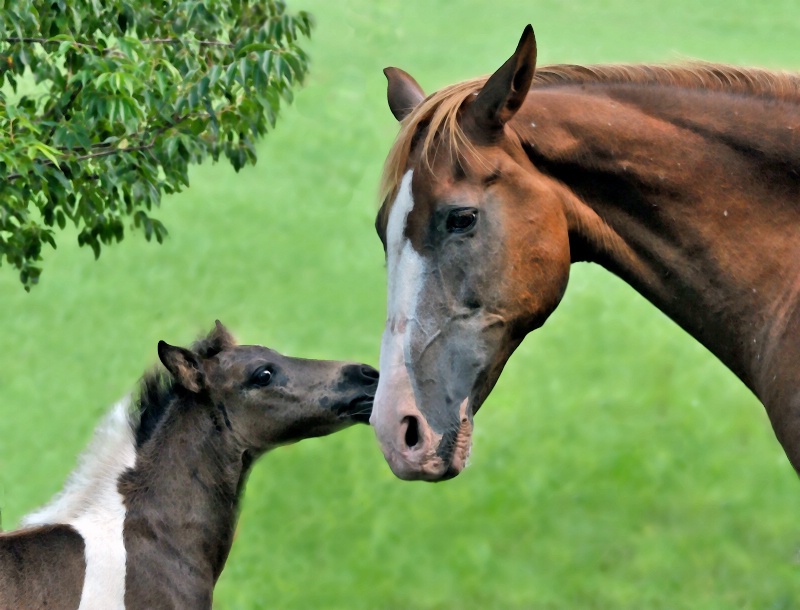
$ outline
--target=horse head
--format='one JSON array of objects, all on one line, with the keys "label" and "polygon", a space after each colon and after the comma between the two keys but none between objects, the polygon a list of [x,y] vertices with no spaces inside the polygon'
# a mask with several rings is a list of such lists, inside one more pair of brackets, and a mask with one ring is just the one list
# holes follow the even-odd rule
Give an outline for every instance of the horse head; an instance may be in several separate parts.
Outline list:
[{"label": "horse head", "polygon": [[[535,71],[536,45],[532,29],[528,25],[513,56],[489,78],[454,85],[426,98],[418,83],[401,69],[387,68],[389,107],[403,127],[387,161],[384,176],[384,202],[375,224],[385,248],[388,278],[388,314],[381,347],[381,377],[371,420],[385,456],[395,475],[405,479],[443,480],[462,471],[471,445],[472,419],[495,384],[508,358],[527,333],[542,324],[560,301],[566,286],[570,263],[567,224],[557,190],[549,179],[535,173],[521,142],[507,126],[527,96]],[[522,204],[536,200],[536,207]]]}]

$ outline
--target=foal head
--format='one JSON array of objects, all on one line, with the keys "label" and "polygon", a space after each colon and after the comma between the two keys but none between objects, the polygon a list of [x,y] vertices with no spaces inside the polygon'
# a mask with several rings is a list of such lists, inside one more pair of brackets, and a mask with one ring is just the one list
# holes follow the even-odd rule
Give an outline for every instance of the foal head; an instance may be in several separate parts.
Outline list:
[{"label": "foal head", "polygon": [[517,134],[508,124],[523,104],[534,77],[536,47],[532,29],[528,25],[513,56],[489,78],[456,84],[427,98],[417,83],[405,71],[387,68],[389,106],[403,127],[387,161],[384,177],[384,202],[375,224],[386,251],[388,279],[388,315],[381,348],[381,379],[371,420],[390,467],[400,478],[438,480],[455,476],[464,466],[471,443],[472,417],[492,389],[506,361],[528,331],[540,326],[559,303],[566,286],[570,263],[567,223],[558,189],[534,169]]},{"label": "foal head", "polygon": [[378,372],[368,365],[287,357],[266,347],[251,345],[238,345],[221,323],[217,322],[214,330],[191,349],[172,346],[162,341],[158,345],[159,358],[183,392],[205,398],[216,410],[220,425],[229,429],[244,450],[257,455],[277,446],[307,438],[326,435],[357,422],[367,422],[378,381]]}]

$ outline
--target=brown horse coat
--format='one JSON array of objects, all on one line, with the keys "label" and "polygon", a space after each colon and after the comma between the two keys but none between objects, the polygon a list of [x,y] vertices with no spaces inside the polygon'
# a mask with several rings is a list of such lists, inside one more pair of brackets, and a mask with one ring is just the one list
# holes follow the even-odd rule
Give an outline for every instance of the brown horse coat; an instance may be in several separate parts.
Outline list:
[{"label": "brown horse coat", "polygon": [[513,56],[493,76],[452,85],[426,98],[418,84],[402,70],[387,68],[389,105],[403,126],[385,165],[383,204],[375,224],[386,249],[390,306],[381,354],[381,379],[372,420],[385,455],[397,476],[435,480],[455,475],[463,468],[470,443],[473,416],[491,390],[507,360],[526,334],[542,325],[565,293],[571,262],[595,262],[619,276],[715,354],[760,398],[791,463],[800,472],[800,129],[800,76],[710,64],[682,66],[554,66],[535,69],[536,44],[529,26]]}]

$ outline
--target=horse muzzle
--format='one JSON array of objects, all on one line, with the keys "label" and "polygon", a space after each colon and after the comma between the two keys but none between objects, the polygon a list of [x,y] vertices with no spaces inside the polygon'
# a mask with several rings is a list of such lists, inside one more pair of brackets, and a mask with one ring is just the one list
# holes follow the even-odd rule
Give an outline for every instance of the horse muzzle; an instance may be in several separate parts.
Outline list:
[{"label": "horse muzzle", "polygon": [[385,458],[395,476],[404,480],[444,481],[455,477],[464,469],[467,463],[471,447],[473,427],[472,417],[468,407],[468,399],[464,399],[459,410],[459,419],[457,424],[441,433],[436,433],[419,411],[413,412],[407,408],[403,410],[404,414],[399,421],[387,422],[373,414],[370,422],[374,427]]}]

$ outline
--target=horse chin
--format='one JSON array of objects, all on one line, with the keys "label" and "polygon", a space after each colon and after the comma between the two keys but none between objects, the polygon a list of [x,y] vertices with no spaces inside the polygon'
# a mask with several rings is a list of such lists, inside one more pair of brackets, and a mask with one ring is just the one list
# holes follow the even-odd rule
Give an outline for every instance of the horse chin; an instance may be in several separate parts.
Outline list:
[{"label": "horse chin", "polygon": [[411,481],[441,482],[449,480],[454,478],[463,471],[467,463],[469,448],[465,454],[459,455],[454,455],[449,463],[437,456],[420,465],[411,466],[399,462],[391,457],[387,457],[387,461],[395,476],[402,480]]}]

